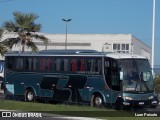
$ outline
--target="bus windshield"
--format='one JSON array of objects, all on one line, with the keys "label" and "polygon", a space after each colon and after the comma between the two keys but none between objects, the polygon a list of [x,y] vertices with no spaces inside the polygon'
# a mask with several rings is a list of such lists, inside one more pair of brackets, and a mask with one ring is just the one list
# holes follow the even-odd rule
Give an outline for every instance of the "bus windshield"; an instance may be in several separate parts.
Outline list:
[{"label": "bus windshield", "polygon": [[119,59],[120,70],[121,70],[120,74],[122,74],[119,76],[123,77],[122,85],[123,91],[131,91],[135,92],[133,91],[146,92],[153,91],[153,79],[150,65],[148,61],[149,60],[143,59],[121,59],[120,61]]}]

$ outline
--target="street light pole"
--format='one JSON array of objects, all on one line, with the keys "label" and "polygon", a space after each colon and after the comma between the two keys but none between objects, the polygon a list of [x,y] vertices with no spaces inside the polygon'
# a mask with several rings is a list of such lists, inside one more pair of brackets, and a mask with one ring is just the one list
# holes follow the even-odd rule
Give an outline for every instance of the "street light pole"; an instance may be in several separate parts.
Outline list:
[{"label": "street light pole", "polygon": [[154,0],[153,1],[153,12],[152,25],[152,60],[151,58],[152,62],[151,65],[152,69],[152,73],[153,73],[154,63],[154,46],[155,32],[155,5],[156,1]]},{"label": "street light pole", "polygon": [[65,51],[67,48],[67,23],[71,21],[73,19],[69,19],[65,20],[67,19],[62,19],[66,24],[66,32],[65,45]]}]

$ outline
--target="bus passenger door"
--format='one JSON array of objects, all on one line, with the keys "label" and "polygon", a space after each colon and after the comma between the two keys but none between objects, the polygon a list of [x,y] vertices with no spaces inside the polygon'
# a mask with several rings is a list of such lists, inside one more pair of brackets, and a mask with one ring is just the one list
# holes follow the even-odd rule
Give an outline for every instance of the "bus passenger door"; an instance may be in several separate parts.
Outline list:
[{"label": "bus passenger door", "polygon": [[120,81],[119,72],[118,65],[115,59],[110,58],[106,58],[105,61],[104,70],[106,82],[109,87],[111,90],[109,91],[110,93],[109,101],[112,103],[115,101],[120,92]]},{"label": "bus passenger door", "polygon": [[54,98],[58,100],[59,101],[71,101],[71,97],[72,93],[70,87],[72,86],[67,86],[69,80],[69,76],[65,76],[61,75],[59,77],[58,75],[58,80],[55,91],[54,92]]}]

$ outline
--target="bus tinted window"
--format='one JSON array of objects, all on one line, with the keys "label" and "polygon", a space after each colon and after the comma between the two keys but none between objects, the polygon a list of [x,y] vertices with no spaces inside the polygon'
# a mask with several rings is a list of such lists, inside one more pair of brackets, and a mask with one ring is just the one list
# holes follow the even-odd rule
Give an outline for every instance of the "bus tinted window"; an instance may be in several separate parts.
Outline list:
[{"label": "bus tinted window", "polygon": [[46,58],[40,58],[39,61],[40,66],[39,70],[41,71],[45,71],[46,69]]},{"label": "bus tinted window", "polygon": [[51,58],[47,58],[46,63],[46,70],[50,72],[53,70],[53,60]]},{"label": "bus tinted window", "polygon": [[64,71],[67,72],[69,71],[69,60],[68,59],[64,59]]},{"label": "bus tinted window", "polygon": [[60,71],[63,72],[64,72],[64,58],[61,58],[60,65]]},{"label": "bus tinted window", "polygon": [[14,66],[13,57],[7,57],[6,62],[7,64],[6,65],[7,69],[12,70],[13,70],[13,64]]},{"label": "bus tinted window", "polygon": [[86,73],[93,74],[98,74],[102,72],[101,59],[95,58],[86,58],[84,59],[77,59],[77,71],[81,73],[88,72]]},{"label": "bus tinted window", "polygon": [[33,71],[37,71],[38,67],[38,59],[37,58],[33,58]]},{"label": "bus tinted window", "polygon": [[39,71],[44,72],[42,71],[48,72],[52,72],[54,68],[54,64],[53,66],[54,63],[52,58],[47,57],[45,58],[39,58],[39,64],[40,68],[39,66]]},{"label": "bus tinted window", "polygon": [[113,59],[106,59],[104,65],[105,63],[105,75],[106,81],[108,85],[111,89],[119,91],[120,89],[120,83],[119,72],[117,62]]},{"label": "bus tinted window", "polygon": [[76,61],[77,63],[76,59],[72,59],[71,62],[71,70],[72,72],[76,72],[77,70],[77,66]]},{"label": "bus tinted window", "polygon": [[85,63],[86,63],[85,59],[81,58],[82,59],[78,59],[77,62],[77,71],[86,71],[86,67]]},{"label": "bus tinted window", "polygon": [[32,69],[33,67],[33,63],[32,58],[28,58],[28,61],[29,65],[28,63],[29,67],[29,71],[30,71],[34,70]]},{"label": "bus tinted window", "polygon": [[16,57],[12,56],[14,57],[7,57],[7,69],[11,70],[29,72],[53,72],[76,73],[84,73],[88,72],[88,74],[98,74],[102,72],[102,62],[100,58],[86,58],[70,57],[64,58],[66,57]]},{"label": "bus tinted window", "polygon": [[57,58],[55,62],[56,66],[56,70],[55,68],[56,71],[60,71],[61,61],[61,59]]}]

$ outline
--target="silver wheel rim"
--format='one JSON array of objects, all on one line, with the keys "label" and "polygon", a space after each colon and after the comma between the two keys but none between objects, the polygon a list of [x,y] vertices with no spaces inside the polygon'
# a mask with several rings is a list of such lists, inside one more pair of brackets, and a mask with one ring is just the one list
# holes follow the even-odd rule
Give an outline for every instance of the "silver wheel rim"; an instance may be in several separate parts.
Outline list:
[{"label": "silver wheel rim", "polygon": [[102,105],[102,99],[100,97],[96,97],[95,100],[95,104],[98,106]]},{"label": "silver wheel rim", "polygon": [[34,96],[32,92],[28,92],[27,96],[28,100],[28,101],[32,101],[33,100],[33,96]]}]

